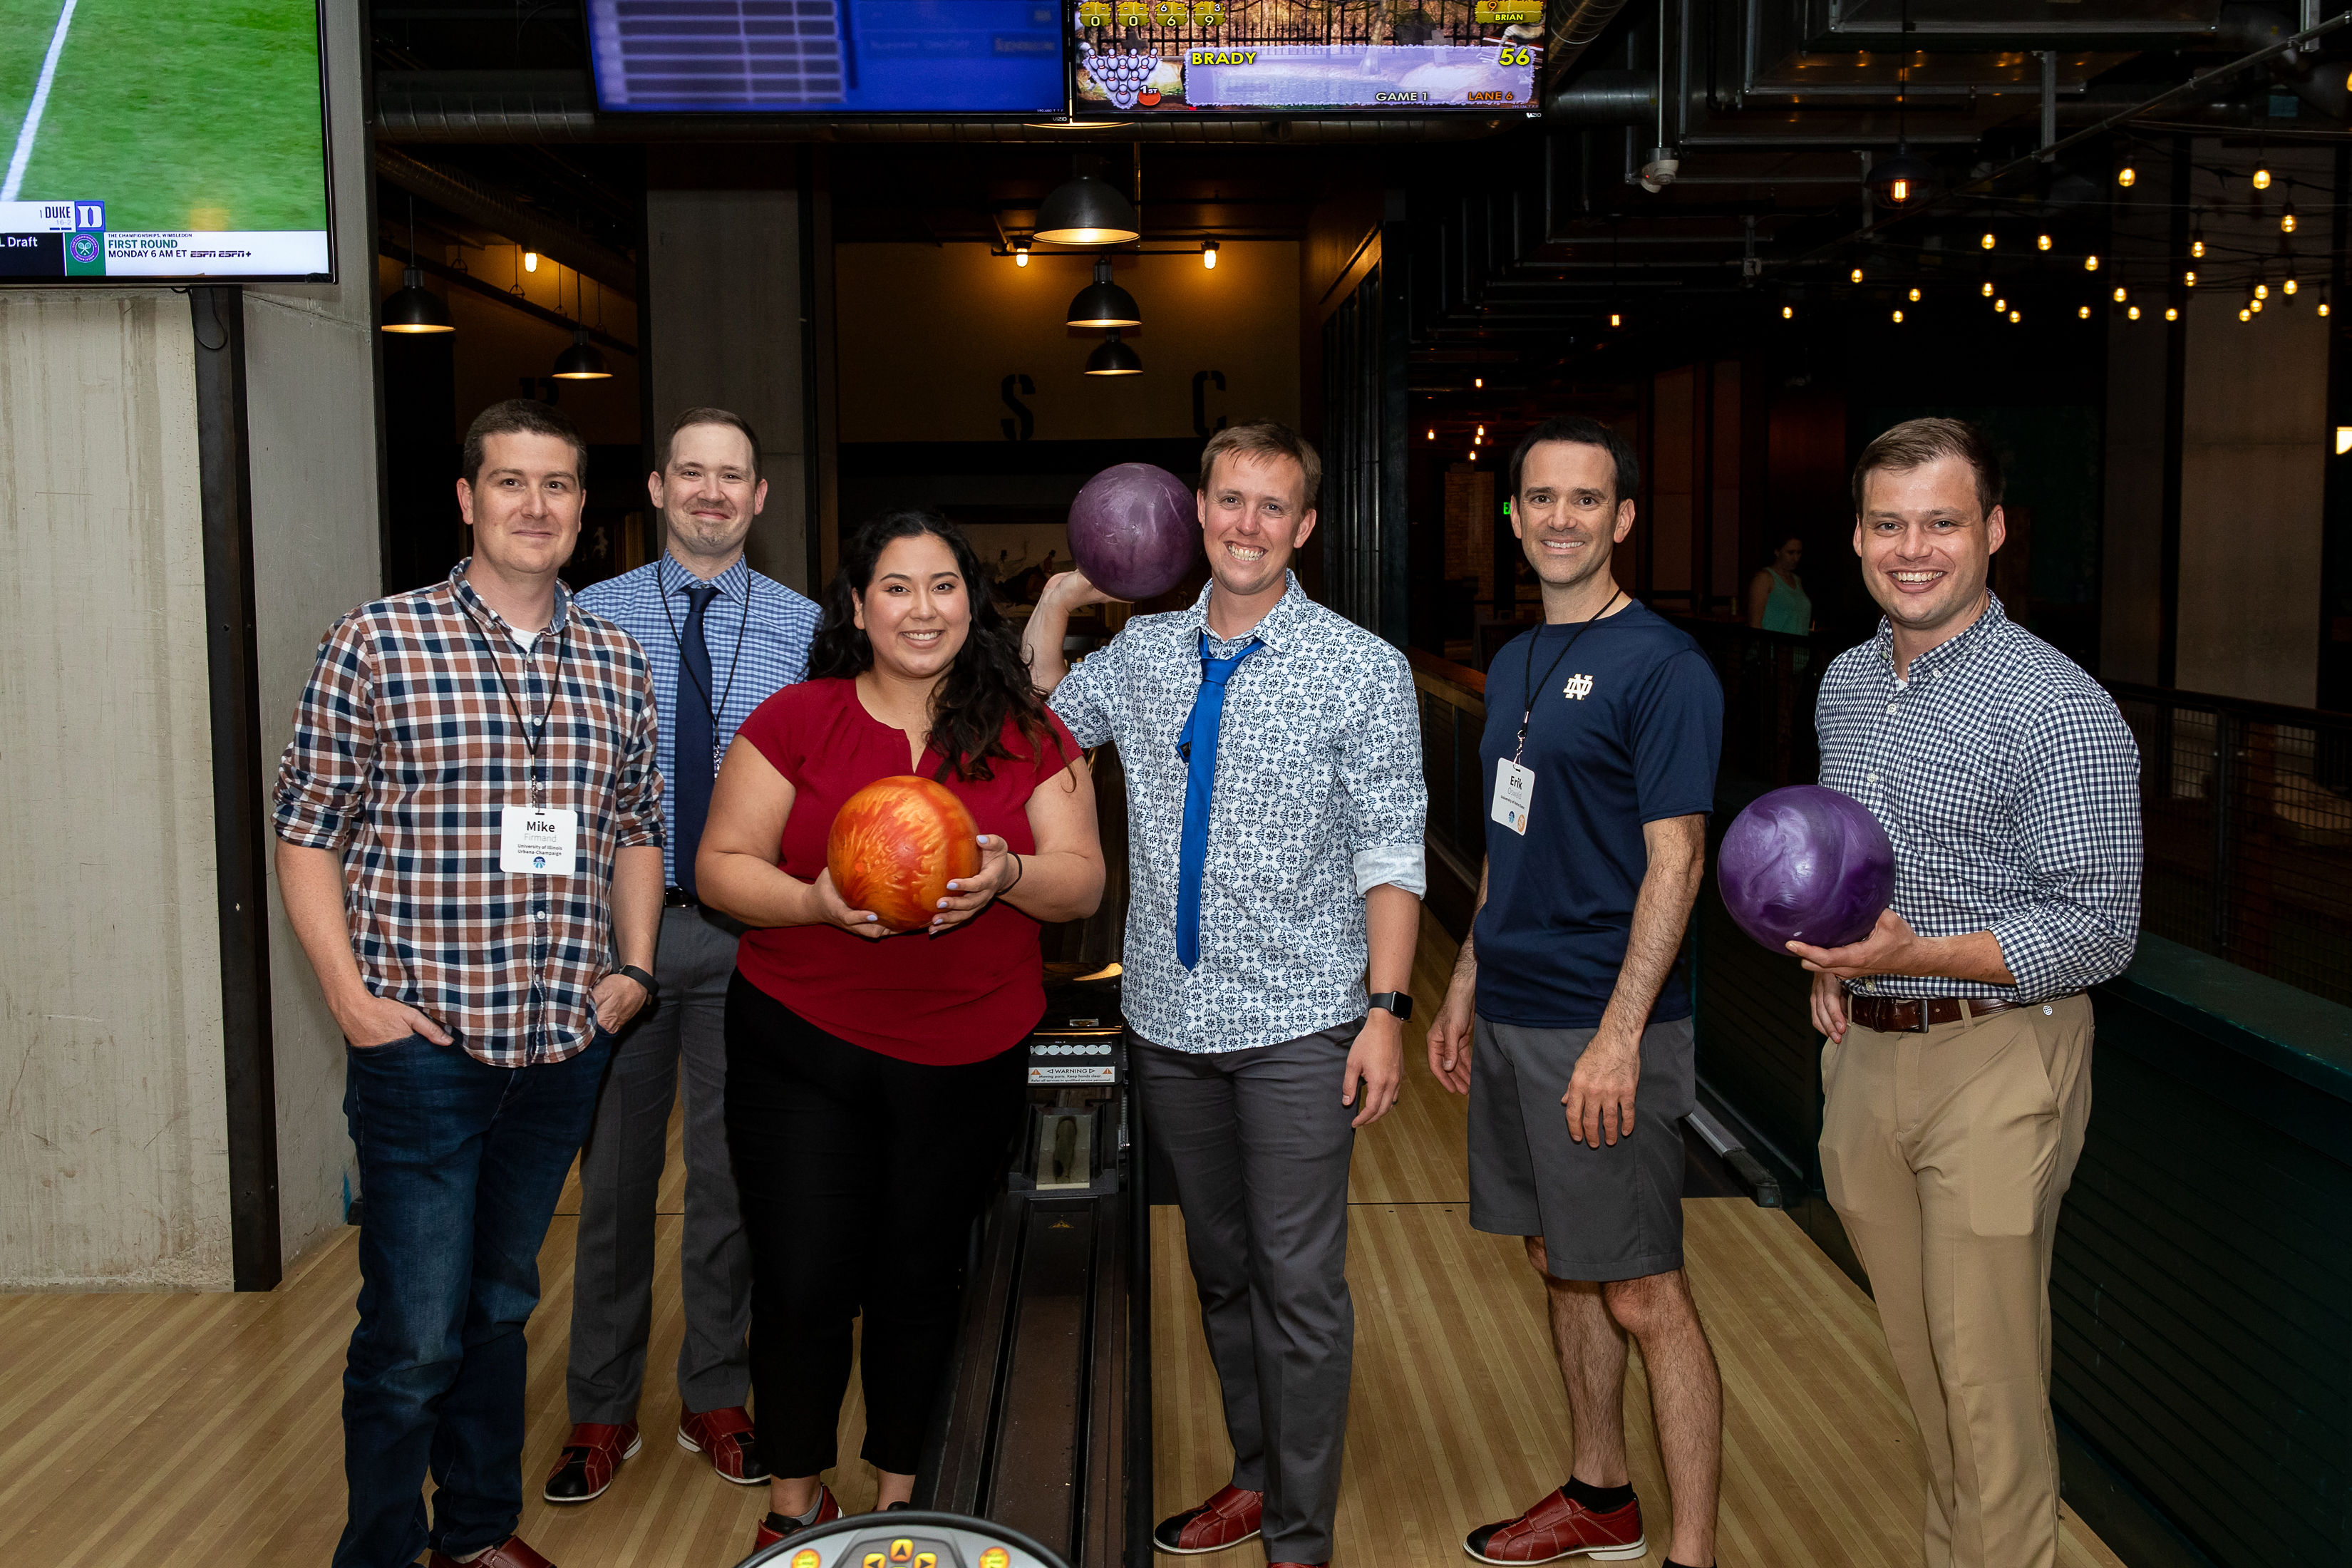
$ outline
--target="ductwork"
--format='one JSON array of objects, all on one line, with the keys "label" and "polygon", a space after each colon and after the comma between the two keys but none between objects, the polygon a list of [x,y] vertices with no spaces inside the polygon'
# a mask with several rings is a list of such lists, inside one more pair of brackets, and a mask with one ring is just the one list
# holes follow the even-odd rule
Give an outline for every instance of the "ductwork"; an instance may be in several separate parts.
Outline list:
[{"label": "ductwork", "polygon": [[463,174],[432,165],[380,143],[374,152],[375,171],[389,183],[433,203],[455,216],[493,230],[521,246],[545,255],[596,280],[617,294],[633,299],[637,289],[635,261],[581,231],[518,205],[510,197]]},{"label": "ductwork", "polygon": [[1614,21],[1627,0],[1574,0],[1562,7],[1546,47],[1544,65],[1547,82],[1556,83]]},{"label": "ductwork", "polygon": [[1544,102],[1546,119],[1567,123],[1591,125],[1654,125],[1658,113],[1657,79],[1654,71],[1596,69],[1585,72],[1574,81],[1554,89]]}]

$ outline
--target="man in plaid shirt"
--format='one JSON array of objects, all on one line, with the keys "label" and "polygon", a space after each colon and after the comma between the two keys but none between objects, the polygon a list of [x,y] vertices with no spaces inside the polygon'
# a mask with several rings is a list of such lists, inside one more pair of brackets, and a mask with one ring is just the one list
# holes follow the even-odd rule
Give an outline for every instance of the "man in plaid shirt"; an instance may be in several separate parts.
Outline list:
[{"label": "man in plaid shirt", "polygon": [[[552,408],[519,399],[488,408],[469,429],[457,494],[477,549],[443,584],[360,606],[327,633],[280,765],[275,804],[278,876],[289,915],[348,1043],[345,1108],[362,1179],[360,1317],[348,1353],[343,1415],[349,1514],[335,1568],[405,1566],[429,1543],[433,1567],[546,1568],[519,1537],[527,1321],[538,1298],[536,1259],[567,1172],[589,1126],[614,1034],[648,1000],[664,887],[655,698],[645,656],[629,636],[573,603],[556,576],[579,537],[586,447]],[[438,1487],[430,1525],[420,1494],[428,1468]]]},{"label": "man in plaid shirt", "polygon": [[1927,1568],[2052,1568],[2057,1556],[2059,1473],[2051,1411],[2049,1282],[2057,1214],[2083,1147],[2091,1099],[2092,987],[2129,964],[2138,929],[2141,840],[2136,743],[2105,690],[2067,658],[2011,621],[1988,586],[1990,557],[2004,542],[2000,467],[1984,433],[1956,419],[1918,419],[1893,427],[1865,449],[1854,474],[1856,552],[1885,618],[1873,641],[1843,654],[1825,674],[1817,703],[1822,783],[1863,802],[1888,831],[1896,861],[1894,904],[1862,941],[1835,950],[1790,943],[1813,974],[1811,1017],[1823,1035],[1824,1116],[1820,1145],[1825,1187],[1870,1278],[1876,1308],[1916,1419],[1928,1471],[1923,1560]]}]

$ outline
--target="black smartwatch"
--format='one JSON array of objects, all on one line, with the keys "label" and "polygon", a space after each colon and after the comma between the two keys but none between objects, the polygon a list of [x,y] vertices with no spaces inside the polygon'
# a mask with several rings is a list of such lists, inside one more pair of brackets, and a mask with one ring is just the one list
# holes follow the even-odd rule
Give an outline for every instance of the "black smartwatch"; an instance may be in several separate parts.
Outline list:
[{"label": "black smartwatch", "polygon": [[1397,992],[1384,992],[1370,994],[1368,999],[1370,1006],[1391,1013],[1401,1020],[1410,1019],[1413,1005],[1410,994]]},{"label": "black smartwatch", "polygon": [[638,984],[646,991],[647,1002],[651,1003],[658,997],[658,987],[653,976],[642,969],[633,965],[624,965],[616,972]]}]

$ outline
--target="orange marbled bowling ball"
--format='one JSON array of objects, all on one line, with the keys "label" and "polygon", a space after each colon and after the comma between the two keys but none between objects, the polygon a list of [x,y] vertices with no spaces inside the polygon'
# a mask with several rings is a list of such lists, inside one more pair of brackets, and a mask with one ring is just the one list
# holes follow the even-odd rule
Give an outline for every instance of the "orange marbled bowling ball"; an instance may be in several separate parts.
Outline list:
[{"label": "orange marbled bowling ball", "polygon": [[975,875],[981,865],[977,826],[964,804],[942,784],[919,776],[899,775],[883,778],[857,791],[839,808],[828,834],[827,864],[835,887],[849,908],[874,912],[887,930],[899,931],[924,929],[937,912],[950,880]]}]

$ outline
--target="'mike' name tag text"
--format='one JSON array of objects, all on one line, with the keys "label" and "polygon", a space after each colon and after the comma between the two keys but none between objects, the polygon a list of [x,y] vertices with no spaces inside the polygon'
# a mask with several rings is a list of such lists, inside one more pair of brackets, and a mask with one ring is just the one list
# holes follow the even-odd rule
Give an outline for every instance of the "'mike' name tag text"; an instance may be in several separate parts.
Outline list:
[{"label": "'mike' name tag text", "polygon": [[1535,777],[1533,772],[1509,761],[1499,761],[1490,816],[1494,821],[1520,835],[1525,835]]},{"label": "'mike' name tag text", "polygon": [[500,869],[510,874],[569,877],[574,872],[578,815],[572,810],[509,805],[502,808],[500,840]]}]

